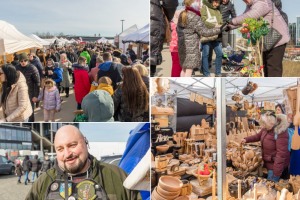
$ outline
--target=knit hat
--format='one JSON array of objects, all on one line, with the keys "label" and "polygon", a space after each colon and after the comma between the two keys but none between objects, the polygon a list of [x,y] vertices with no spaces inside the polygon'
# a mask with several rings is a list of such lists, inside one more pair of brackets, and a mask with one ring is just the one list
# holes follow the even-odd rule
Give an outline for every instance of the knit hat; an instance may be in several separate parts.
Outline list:
[{"label": "knit hat", "polygon": [[101,90],[94,90],[94,91],[86,95],[83,99],[81,105],[84,112],[88,117],[90,123],[91,122],[112,122],[114,121],[113,117],[114,111],[114,104],[113,100],[111,96],[107,91]]},{"label": "knit hat", "polygon": [[25,51],[24,53],[19,54],[19,58],[20,62],[22,60],[28,60],[28,55]]},{"label": "knit hat", "polygon": [[121,51],[117,50],[114,50],[113,55],[115,57],[120,58],[121,54],[122,54]]}]

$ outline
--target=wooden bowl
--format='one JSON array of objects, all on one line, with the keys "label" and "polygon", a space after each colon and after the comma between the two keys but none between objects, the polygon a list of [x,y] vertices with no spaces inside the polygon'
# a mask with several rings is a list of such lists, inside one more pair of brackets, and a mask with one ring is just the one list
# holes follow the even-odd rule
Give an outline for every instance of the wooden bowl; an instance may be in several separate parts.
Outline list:
[{"label": "wooden bowl", "polygon": [[174,199],[180,195],[181,190],[180,190],[177,192],[171,192],[164,190],[158,185],[156,188],[158,194],[162,197],[169,200],[173,200]]},{"label": "wooden bowl", "polygon": [[151,195],[151,199],[160,200],[168,200],[160,196],[157,192],[157,187],[155,187]]},{"label": "wooden bowl", "polygon": [[179,197],[178,197],[175,199],[173,200],[190,200],[192,199],[188,196],[181,196]]},{"label": "wooden bowl", "polygon": [[183,185],[183,183],[179,180],[176,178],[168,176],[164,176],[159,179],[159,183],[158,184],[160,187],[161,188],[166,191],[172,192],[176,192],[180,191]]},{"label": "wooden bowl", "polygon": [[159,145],[161,146],[156,146],[156,149],[161,152],[167,151],[169,148],[169,146],[167,145]]},{"label": "wooden bowl", "polygon": [[210,178],[213,174],[212,172],[210,175],[201,175],[197,174],[198,169],[195,169],[195,171],[194,169],[192,173],[197,179],[199,175],[200,176],[200,180],[206,180]]},{"label": "wooden bowl", "polygon": [[169,154],[165,154],[169,160],[173,159],[174,156],[170,153]]}]

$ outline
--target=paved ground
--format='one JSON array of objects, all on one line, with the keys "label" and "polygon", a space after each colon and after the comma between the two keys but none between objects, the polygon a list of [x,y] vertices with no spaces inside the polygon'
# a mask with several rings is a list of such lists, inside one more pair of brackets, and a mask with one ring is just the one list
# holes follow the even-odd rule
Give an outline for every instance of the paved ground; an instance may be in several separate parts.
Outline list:
[{"label": "paved ground", "polygon": [[[169,47],[166,45],[165,44],[162,53],[163,61],[161,65],[157,66],[156,73],[155,77],[171,77],[172,61],[171,54],[169,51]],[[213,53],[213,65],[211,69],[209,70],[211,74],[212,77],[214,77],[215,67],[214,63],[215,53]],[[204,77],[204,75],[198,70],[197,72],[196,70],[194,77]],[[226,77],[227,72],[222,69],[221,68],[221,73],[223,77]]]},{"label": "paved ground", "polygon": [[[10,175],[0,174],[0,199],[3,200],[24,200],[28,192],[31,188],[32,184],[30,183],[27,185],[24,184],[25,176],[24,174],[21,178],[21,184],[17,184],[18,177],[15,175]],[[32,177],[32,176],[31,172],[29,175],[30,181]]]},{"label": "paved ground", "polygon": [[[64,93],[62,94],[61,92],[60,96],[62,97],[63,101],[61,107],[61,111],[57,113],[55,113],[55,116],[56,122],[73,122],[74,117],[75,117],[73,112],[77,109],[77,103],[75,100],[75,96],[73,86],[73,84],[71,84],[71,85],[68,98],[64,97],[67,95]],[[39,108],[35,109],[35,122],[44,122],[43,108],[42,110],[40,106]],[[2,108],[0,108],[0,118],[3,118]]]}]

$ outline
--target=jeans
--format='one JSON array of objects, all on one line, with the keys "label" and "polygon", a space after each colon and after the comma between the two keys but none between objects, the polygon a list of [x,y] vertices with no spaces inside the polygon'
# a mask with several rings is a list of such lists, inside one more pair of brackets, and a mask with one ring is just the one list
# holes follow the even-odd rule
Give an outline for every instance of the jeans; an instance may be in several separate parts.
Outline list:
[{"label": "jeans", "polygon": [[81,104],[77,102],[77,110],[81,110]]},{"label": "jeans", "polygon": [[29,172],[25,172],[25,184],[27,182],[28,178]]},{"label": "jeans", "polygon": [[18,180],[20,181],[21,180],[21,176],[20,175]]},{"label": "jeans", "polygon": [[38,172],[32,172],[32,183],[34,180],[35,173],[38,179]]},{"label": "jeans", "polygon": [[210,41],[212,42],[208,42],[201,45],[203,45],[202,58],[202,64],[203,72],[205,76],[209,76],[210,74],[209,70],[208,61],[210,45],[212,45],[213,48],[216,54],[215,67],[215,75],[220,75],[221,73],[222,53],[222,48],[220,43],[216,41]]},{"label": "jeans", "polygon": [[280,176],[276,177],[274,176],[273,171],[274,170],[268,170],[268,175],[267,180],[270,180],[278,182],[280,178]]}]

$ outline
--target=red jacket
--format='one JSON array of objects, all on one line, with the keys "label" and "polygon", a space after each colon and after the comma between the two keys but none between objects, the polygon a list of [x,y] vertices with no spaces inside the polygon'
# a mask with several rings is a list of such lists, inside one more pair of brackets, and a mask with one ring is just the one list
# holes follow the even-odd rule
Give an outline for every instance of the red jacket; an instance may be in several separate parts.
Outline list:
[{"label": "red jacket", "polygon": [[[262,153],[262,159],[263,157],[265,167],[269,170],[273,170],[274,175],[281,176],[283,169],[289,166],[290,160],[290,153],[288,148],[289,144],[289,135],[287,129],[289,126],[286,116],[281,114],[276,115],[279,123],[274,129],[268,131],[264,128],[256,135],[250,136],[245,138],[247,143],[261,141]],[[260,124],[263,127],[265,127],[264,123],[261,119]],[[275,134],[279,135],[275,141]],[[274,162],[270,159],[273,157]]]},{"label": "red jacket", "polygon": [[81,104],[82,99],[89,93],[91,84],[90,86],[89,76],[87,71],[83,69],[74,69],[75,83],[74,87],[76,103],[77,102]]}]

